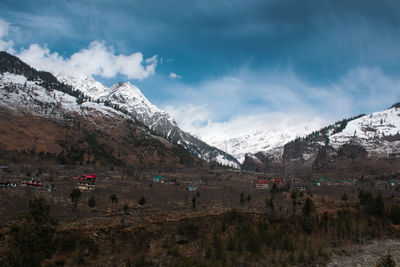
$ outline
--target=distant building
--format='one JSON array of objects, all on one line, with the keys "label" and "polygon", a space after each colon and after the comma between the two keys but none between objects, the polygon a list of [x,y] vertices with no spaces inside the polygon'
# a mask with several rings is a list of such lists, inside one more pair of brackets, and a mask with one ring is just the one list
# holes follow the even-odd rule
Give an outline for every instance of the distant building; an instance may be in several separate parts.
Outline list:
[{"label": "distant building", "polygon": [[82,175],[77,177],[78,183],[78,189],[81,191],[91,191],[95,189],[95,184],[97,177],[96,173],[91,175]]},{"label": "distant building", "polygon": [[0,166],[0,170],[6,173],[9,173],[10,171],[8,167],[9,166]]},{"label": "distant building", "polygon": [[19,185],[18,183],[6,182],[4,183],[0,183],[0,187],[5,189],[10,188],[14,188],[19,186]]},{"label": "distant building", "polygon": [[300,191],[305,191],[306,189],[304,186],[300,185],[295,185],[295,190]]},{"label": "distant building", "polygon": [[193,192],[198,191],[198,188],[193,186],[188,186],[187,189],[189,192]]},{"label": "distant building", "polygon": [[257,180],[256,185],[256,189],[268,189],[269,187],[269,182],[264,180]]},{"label": "distant building", "polygon": [[156,176],[152,178],[153,182],[160,183],[164,183],[164,177],[162,176]]},{"label": "distant building", "polygon": [[24,185],[29,186],[39,187],[43,185],[42,184],[40,180],[41,179],[36,179],[32,177],[30,178],[26,181],[23,182]]}]

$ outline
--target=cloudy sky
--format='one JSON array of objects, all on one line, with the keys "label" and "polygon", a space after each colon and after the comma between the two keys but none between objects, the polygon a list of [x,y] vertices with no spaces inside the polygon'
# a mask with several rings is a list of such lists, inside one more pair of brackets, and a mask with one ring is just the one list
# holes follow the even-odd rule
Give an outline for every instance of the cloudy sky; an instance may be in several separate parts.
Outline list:
[{"label": "cloudy sky", "polygon": [[66,1],[34,0],[1,0],[0,17],[0,49],[13,53],[37,68],[57,72],[91,75],[108,86],[119,80],[129,80],[140,88],[150,101],[171,113],[183,128],[201,136],[215,135],[225,137],[245,133],[257,128],[275,131],[293,125],[317,127],[354,115],[385,109],[400,100],[400,2],[396,0],[301,0],[162,0],[70,0]]}]

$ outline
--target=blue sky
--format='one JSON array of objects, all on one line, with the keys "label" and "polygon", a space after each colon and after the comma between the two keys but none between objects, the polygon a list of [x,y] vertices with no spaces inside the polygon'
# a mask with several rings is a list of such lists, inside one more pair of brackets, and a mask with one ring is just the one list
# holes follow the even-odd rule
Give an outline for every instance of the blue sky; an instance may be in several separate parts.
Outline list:
[{"label": "blue sky", "polygon": [[[248,118],[257,118],[252,125],[269,129],[283,128],[282,118],[296,117],[295,123],[302,127],[307,124],[314,128],[349,116],[383,109],[400,100],[400,2],[396,0],[371,1],[367,0],[304,0],[300,1],[286,0],[182,0],[178,1],[128,0],[72,0],[66,1],[34,0],[1,0],[0,17],[0,48],[25,57],[33,65],[46,69],[49,65],[36,62],[44,58],[50,63],[83,62],[79,57],[83,54],[89,59],[93,50],[104,56],[104,60],[93,60],[92,64],[110,64],[101,68],[79,66],[108,86],[119,80],[129,80],[140,88],[150,101],[171,113],[182,127],[202,136],[211,134],[230,135],[234,132],[242,132]],[[42,53],[43,57],[35,57],[32,53]]]}]

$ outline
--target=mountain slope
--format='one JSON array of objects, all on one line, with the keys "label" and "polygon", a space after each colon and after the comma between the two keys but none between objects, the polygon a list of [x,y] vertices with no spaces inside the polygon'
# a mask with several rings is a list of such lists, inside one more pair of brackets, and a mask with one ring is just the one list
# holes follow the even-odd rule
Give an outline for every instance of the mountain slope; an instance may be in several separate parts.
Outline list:
[{"label": "mountain slope", "polygon": [[88,77],[75,78],[61,74],[57,77],[59,81],[68,84],[81,91],[96,101],[107,103],[111,105],[117,106],[128,114],[144,124],[157,134],[166,138],[172,142],[181,145],[193,155],[210,163],[215,163],[238,168],[240,167],[240,163],[232,156],[216,148],[211,146],[179,128],[175,121],[165,112],[159,109],[148,101],[148,100],[137,87],[128,82],[115,83],[112,87],[108,88]]},{"label": "mountain slope", "polygon": [[124,109],[109,106],[105,103],[92,101],[81,92],[68,85],[61,83],[50,73],[37,71],[15,57],[0,51],[0,161],[7,161],[22,162],[26,160],[31,161],[50,161],[62,164],[128,165],[138,169],[156,168],[161,169],[168,169],[186,166],[202,166],[201,162],[193,157],[183,148],[172,143],[164,138],[152,134],[146,126],[132,118]]},{"label": "mountain slope", "polygon": [[365,174],[393,173],[400,172],[397,167],[400,162],[400,104],[398,103],[386,110],[366,115],[363,114],[346,120],[341,121],[321,129],[308,135],[303,138],[298,138],[286,144],[282,150],[281,156],[277,157],[273,157],[271,151],[262,152],[247,155],[242,168],[277,173],[283,175],[290,175],[295,174],[299,175],[322,174],[360,175]]}]

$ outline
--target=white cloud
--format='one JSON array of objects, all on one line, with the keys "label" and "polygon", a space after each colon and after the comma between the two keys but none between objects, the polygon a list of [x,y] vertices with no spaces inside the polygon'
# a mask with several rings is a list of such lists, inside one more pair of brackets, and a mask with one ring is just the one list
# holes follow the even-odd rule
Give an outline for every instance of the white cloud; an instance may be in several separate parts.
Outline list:
[{"label": "white cloud", "polygon": [[84,75],[88,76],[97,75],[107,78],[111,78],[119,74],[123,75],[130,79],[142,80],[154,74],[158,62],[157,55],[144,59],[142,53],[138,52],[127,55],[117,54],[112,46],[108,46],[102,41],[92,41],[87,48],[84,48],[73,54],[69,58],[65,58],[56,52],[52,52],[46,46],[42,46],[38,44],[32,44],[26,49],[21,49],[18,54],[14,48],[14,41],[5,39],[13,29],[8,22],[0,18],[0,50],[4,50],[19,57],[28,64],[37,69],[51,72],[56,75],[62,73],[73,76],[80,76]]},{"label": "white cloud", "polygon": [[10,24],[0,18],[0,51],[5,51],[9,53],[13,53],[15,52],[14,47],[13,49],[14,44],[12,40],[7,40],[9,41],[3,40],[8,36],[10,29]]},{"label": "white cloud", "polygon": [[163,109],[172,116],[175,120],[179,122],[180,127],[195,134],[197,130],[203,128],[208,122],[209,124],[210,113],[207,105],[197,106],[191,104],[186,105],[181,105],[176,107],[168,105]]},{"label": "white cloud", "polygon": [[169,78],[172,79],[181,79],[182,77],[182,76],[172,72],[169,74]]},{"label": "white cloud", "polygon": [[400,79],[393,78],[385,74],[382,70],[375,68],[361,68],[353,69],[336,81],[322,86],[312,84],[302,79],[291,70],[272,70],[256,71],[244,67],[231,75],[214,79],[207,80],[195,87],[189,87],[181,83],[170,103],[165,108],[175,119],[182,128],[207,141],[221,141],[249,134],[257,130],[278,133],[285,130],[294,132],[303,133],[308,129],[313,130],[342,119],[362,113],[368,113],[387,108],[400,99]]},{"label": "white cloud", "polygon": [[186,130],[208,142],[220,142],[242,136],[251,134],[252,132],[261,131],[271,134],[287,131],[300,135],[310,131],[319,129],[329,123],[327,119],[306,111],[300,112],[267,112],[259,114],[236,114],[230,119],[226,121],[213,121],[209,119],[212,115],[209,108],[205,105],[201,106],[196,106],[192,104],[177,107],[167,106],[165,109],[178,123],[180,127]]},{"label": "white cloud", "polygon": [[88,75],[86,76],[97,75],[107,78],[115,77],[118,73],[124,75],[129,79],[134,79],[141,80],[155,73],[155,69],[157,65],[157,55],[144,60],[142,53],[139,52],[128,55],[117,55],[112,46],[107,46],[104,42],[94,41],[86,48],[82,49],[78,52],[72,54],[70,58],[64,58],[56,52],[51,52],[47,47],[43,47],[37,44],[31,44],[28,49],[23,49],[17,56],[32,66],[38,69],[49,71],[56,74],[63,73],[74,76]]}]

